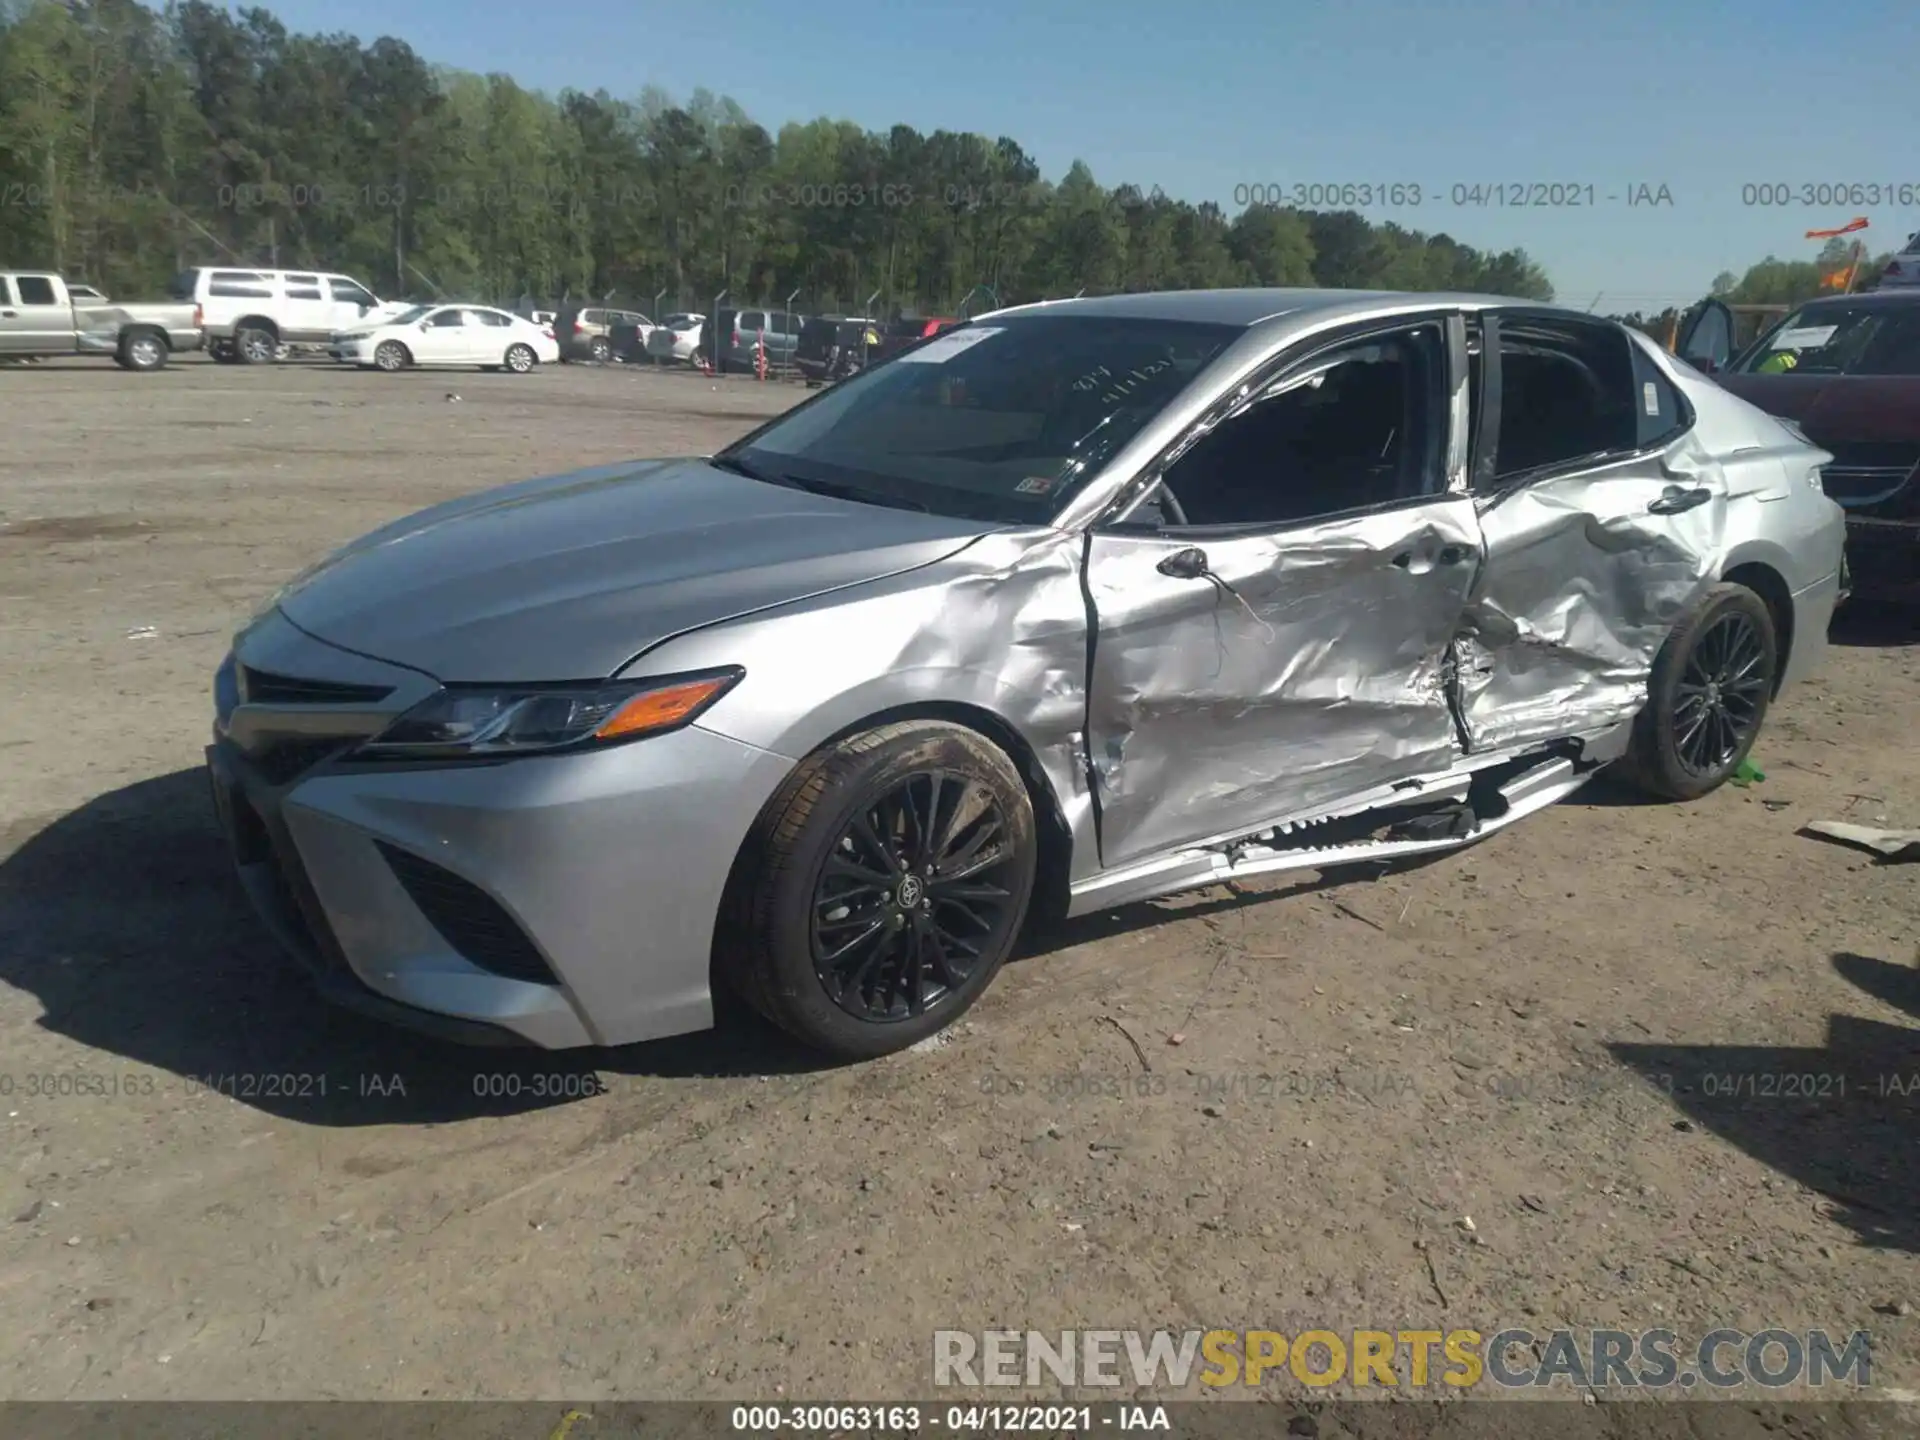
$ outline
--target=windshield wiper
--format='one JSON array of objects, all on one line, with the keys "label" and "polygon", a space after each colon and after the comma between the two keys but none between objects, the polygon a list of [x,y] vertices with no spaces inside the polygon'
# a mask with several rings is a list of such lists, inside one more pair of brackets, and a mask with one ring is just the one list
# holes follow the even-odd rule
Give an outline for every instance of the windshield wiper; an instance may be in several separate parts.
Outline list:
[{"label": "windshield wiper", "polygon": [[750,464],[734,456],[716,455],[705,462],[714,467],[726,470],[760,482],[792,488],[804,488],[792,479]]},{"label": "windshield wiper", "polygon": [[928,505],[902,496],[765,469],[734,456],[716,456],[709,460],[709,464],[765,483],[801,490],[809,493],[861,503],[931,513]]},{"label": "windshield wiper", "polygon": [[929,507],[921,502],[885,492],[869,490],[854,486],[794,476],[783,476],[784,481],[815,494],[862,503],[905,509],[922,513],[930,513]]}]

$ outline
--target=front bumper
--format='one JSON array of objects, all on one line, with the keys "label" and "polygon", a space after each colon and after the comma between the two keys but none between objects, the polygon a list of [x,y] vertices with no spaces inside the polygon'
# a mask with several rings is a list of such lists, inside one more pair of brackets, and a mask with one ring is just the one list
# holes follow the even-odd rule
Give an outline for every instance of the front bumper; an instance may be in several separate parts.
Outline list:
[{"label": "front bumper", "polygon": [[[264,921],[334,1003],[467,1043],[518,1043],[550,1048],[623,1044],[711,1026],[710,955],[721,894],[743,835],[792,762],[696,726],[611,749],[477,765],[382,767],[326,757],[288,779],[285,764],[255,754],[218,729],[206,755],[216,801],[243,887]],[[500,940],[504,932],[532,965],[501,974],[498,953],[472,940]],[[464,917],[419,888],[422,869],[468,906]],[[343,674],[337,665],[303,667],[306,673]]]}]

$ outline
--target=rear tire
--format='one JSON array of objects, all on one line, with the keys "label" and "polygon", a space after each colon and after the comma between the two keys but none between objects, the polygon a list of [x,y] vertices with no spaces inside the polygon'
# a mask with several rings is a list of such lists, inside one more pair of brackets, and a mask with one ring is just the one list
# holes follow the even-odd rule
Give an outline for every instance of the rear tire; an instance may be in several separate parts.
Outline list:
[{"label": "rear tire", "polygon": [[723,980],[762,1015],[808,1045],[844,1059],[866,1059],[902,1050],[948,1027],[971,1007],[1004,963],[1025,921],[1036,874],[1037,832],[1027,788],[1008,755],[978,733],[953,724],[921,721],[888,725],[850,737],[806,759],[762,810],[729,879],[716,932],[716,969]]},{"label": "rear tire", "polygon": [[116,360],[122,367],[135,372],[149,372],[163,368],[169,357],[169,348],[164,338],[153,330],[134,330],[122,336],[116,354]]},{"label": "rear tire", "polygon": [[517,342],[508,348],[504,357],[504,363],[509,370],[517,374],[530,373],[538,363],[538,359],[531,347]]},{"label": "rear tire", "polygon": [[1670,633],[1655,662],[1650,678],[1648,702],[1636,719],[1629,748],[1618,767],[1623,777],[1650,795],[1675,802],[1698,799],[1723,785],[1746,759],[1764,723],[1776,680],[1779,650],[1773,622],[1764,600],[1743,585],[1724,583],[1713,586]]},{"label": "rear tire", "polygon": [[279,340],[270,330],[249,326],[244,326],[235,330],[234,341],[234,357],[238,363],[249,364],[273,363],[279,356]]}]

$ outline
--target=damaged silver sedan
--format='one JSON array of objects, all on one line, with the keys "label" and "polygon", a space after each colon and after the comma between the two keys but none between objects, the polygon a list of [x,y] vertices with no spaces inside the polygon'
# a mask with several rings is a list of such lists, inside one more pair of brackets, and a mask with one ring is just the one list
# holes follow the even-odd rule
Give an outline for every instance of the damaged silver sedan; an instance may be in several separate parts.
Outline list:
[{"label": "damaged silver sedan", "polygon": [[981,995],[1032,914],[1079,914],[1236,877],[1422,854],[1472,843],[1567,795],[1607,764],[1658,796],[1689,801],[1720,786],[1744,759],[1780,686],[1818,665],[1841,582],[1842,514],[1820,488],[1825,452],[1619,326],[1577,313],[1487,297],[1254,290],[1129,296],[1011,308],[946,332],[813,398],[711,458],[637,462],[513,486],[428,510],[356,542],[289,586],[240,635],[217,680],[212,775],[243,879],[261,911],[334,999],[456,1037],[559,1047],[630,1042],[708,1027],[719,982],[811,1045],[850,1058],[896,1051],[948,1025]]}]

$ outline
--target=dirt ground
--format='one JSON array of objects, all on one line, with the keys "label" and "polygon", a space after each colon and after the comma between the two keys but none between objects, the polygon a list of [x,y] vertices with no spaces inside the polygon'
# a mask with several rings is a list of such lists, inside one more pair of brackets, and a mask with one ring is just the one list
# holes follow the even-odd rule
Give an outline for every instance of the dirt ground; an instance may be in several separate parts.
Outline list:
[{"label": "dirt ground", "polygon": [[[1899,621],[1852,622],[1819,677],[1781,702],[1755,754],[1766,780],[1683,807],[1646,806],[1601,785],[1468,852],[1377,878],[1202,895],[1088,919],[1034,940],[947,1044],[853,1068],[824,1068],[746,1019],[677,1041],[566,1056],[457,1050],[323,1009],[252,918],[229,874],[200,768],[214,667],[251,606],[320,554],[392,517],[477,487],[631,456],[708,451],[802,391],[573,366],[528,376],[356,374],[308,364],[252,369],[186,362],[151,377],[80,362],[0,370],[0,1253],[0,1395],[17,1398],[622,1397],[836,1399],[931,1395],[933,1330],[1002,1327],[1536,1328],[1872,1330],[1875,1385],[1920,1388],[1920,889],[1920,872],[1796,833],[1820,817],[1920,827],[1920,645]],[[326,1076],[324,1099],[212,1093],[199,1076]],[[1815,1076],[1819,1097],[1781,1096],[1777,1076]]]}]

